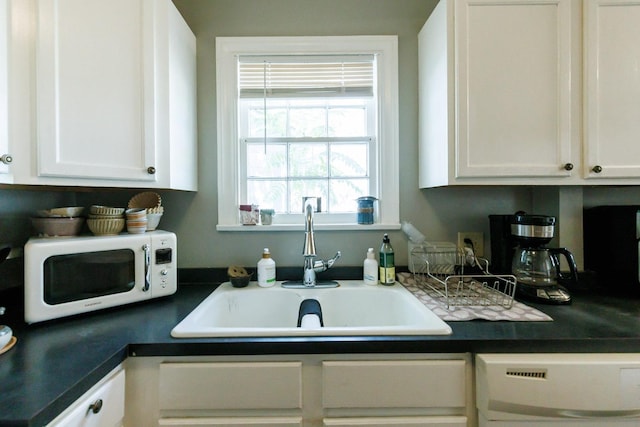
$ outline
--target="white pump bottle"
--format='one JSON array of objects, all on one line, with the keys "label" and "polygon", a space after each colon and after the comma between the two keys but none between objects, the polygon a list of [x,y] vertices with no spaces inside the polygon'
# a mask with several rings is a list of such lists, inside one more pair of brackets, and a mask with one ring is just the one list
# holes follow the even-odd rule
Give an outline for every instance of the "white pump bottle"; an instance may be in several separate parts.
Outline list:
[{"label": "white pump bottle", "polygon": [[276,266],[275,262],[271,257],[270,252],[268,248],[264,248],[263,252],[262,257],[257,264],[258,282],[259,287],[270,287],[276,284]]},{"label": "white pump bottle", "polygon": [[378,284],[378,264],[375,258],[375,253],[373,248],[368,248],[366,259],[364,260],[363,271],[363,279],[365,284],[370,285],[374,285]]}]

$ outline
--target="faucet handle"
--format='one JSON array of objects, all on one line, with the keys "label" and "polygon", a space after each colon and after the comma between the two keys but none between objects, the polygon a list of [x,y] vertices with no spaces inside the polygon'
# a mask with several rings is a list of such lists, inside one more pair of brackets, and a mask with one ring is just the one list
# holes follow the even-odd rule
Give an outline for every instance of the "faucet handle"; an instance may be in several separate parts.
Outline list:
[{"label": "faucet handle", "polygon": [[327,263],[327,268],[331,268],[336,261],[341,257],[341,251],[337,251],[337,252],[334,257],[328,260]]}]

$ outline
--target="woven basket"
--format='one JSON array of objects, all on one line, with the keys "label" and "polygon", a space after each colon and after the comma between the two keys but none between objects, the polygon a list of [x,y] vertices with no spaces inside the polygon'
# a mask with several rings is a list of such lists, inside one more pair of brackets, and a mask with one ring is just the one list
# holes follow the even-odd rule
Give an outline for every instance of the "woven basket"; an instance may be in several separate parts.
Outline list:
[{"label": "woven basket", "polygon": [[161,197],[158,193],[152,192],[143,192],[134,196],[129,200],[128,204],[128,208],[155,208],[161,206]]}]

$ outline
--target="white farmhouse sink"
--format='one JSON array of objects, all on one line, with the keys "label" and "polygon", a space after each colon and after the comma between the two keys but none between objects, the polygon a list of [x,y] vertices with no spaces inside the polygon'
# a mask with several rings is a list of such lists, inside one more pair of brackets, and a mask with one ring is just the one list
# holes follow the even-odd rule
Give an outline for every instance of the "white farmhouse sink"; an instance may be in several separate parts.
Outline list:
[{"label": "white farmhouse sink", "polygon": [[[233,288],[230,283],[222,284],[204,300],[183,320],[172,330],[171,335],[176,338],[199,337],[256,336],[324,336],[349,335],[451,335],[451,328],[398,283],[392,286],[369,286],[360,281],[339,281],[340,287],[328,289],[286,289],[281,287],[281,282],[270,288],[260,288],[255,281],[244,288]],[[300,303],[306,299],[315,299],[321,304],[324,327],[306,328],[297,327]]]}]

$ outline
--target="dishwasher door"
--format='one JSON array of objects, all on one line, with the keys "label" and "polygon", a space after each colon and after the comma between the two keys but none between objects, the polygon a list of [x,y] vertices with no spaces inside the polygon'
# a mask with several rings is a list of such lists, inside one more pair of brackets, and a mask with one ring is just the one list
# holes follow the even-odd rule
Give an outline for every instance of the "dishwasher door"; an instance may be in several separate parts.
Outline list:
[{"label": "dishwasher door", "polygon": [[640,354],[477,354],[476,359],[476,402],[480,427],[548,427],[561,427],[572,426],[579,427],[640,426]]}]

